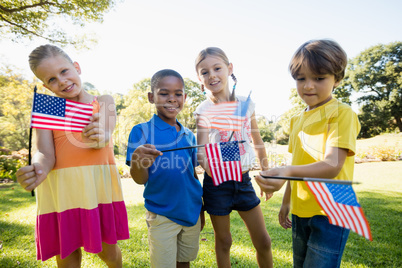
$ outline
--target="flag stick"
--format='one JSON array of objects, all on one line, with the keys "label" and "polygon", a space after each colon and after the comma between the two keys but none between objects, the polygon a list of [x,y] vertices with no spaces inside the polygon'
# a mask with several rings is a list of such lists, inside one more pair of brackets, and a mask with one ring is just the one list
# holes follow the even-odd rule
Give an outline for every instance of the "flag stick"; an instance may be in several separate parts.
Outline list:
[{"label": "flag stick", "polygon": [[[205,146],[205,143],[204,145],[200,145],[190,146],[177,148],[164,150],[160,151],[162,152],[166,152],[179,150],[186,149],[190,149],[194,148],[201,147]],[[238,141],[238,143],[243,143],[246,141],[244,140],[240,140],[242,141]]]},{"label": "flag stick", "polygon": [[232,131],[231,135],[228,141],[231,141],[232,137],[233,137],[234,131]]},{"label": "flag stick", "polygon": [[289,177],[271,176],[266,176],[260,175],[261,177],[266,178],[277,179],[281,179],[297,181],[302,181],[321,182],[326,183],[341,184],[345,185],[360,184],[360,182],[357,182],[342,180],[327,179],[321,178],[313,178],[295,177]]},{"label": "flag stick", "polygon": [[[28,161],[28,165],[31,165],[31,153],[32,137],[32,127],[30,124],[29,137],[29,146]],[[34,92],[34,96],[37,91],[37,87],[35,85]],[[32,190],[31,193],[32,196],[35,196],[34,190]],[[34,106],[34,101],[35,97],[33,99],[32,110]],[[32,116],[32,111],[31,114]],[[32,121],[32,118],[31,119]]]}]

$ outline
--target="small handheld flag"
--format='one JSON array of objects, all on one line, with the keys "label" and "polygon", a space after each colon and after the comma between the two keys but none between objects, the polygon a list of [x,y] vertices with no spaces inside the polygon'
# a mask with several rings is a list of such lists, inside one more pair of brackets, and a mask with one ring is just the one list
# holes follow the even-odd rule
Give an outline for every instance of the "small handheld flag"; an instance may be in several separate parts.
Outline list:
[{"label": "small handheld flag", "polygon": [[81,132],[84,127],[90,123],[90,118],[93,112],[93,108],[92,104],[81,103],[57,97],[34,92],[34,96],[31,120],[31,128],[35,128],[55,130],[63,130],[75,132]]},{"label": "small handheld flag", "polygon": [[351,185],[346,185],[326,183],[306,181],[306,183],[315,197],[318,203],[328,216],[330,223],[345,228],[349,229],[366,238],[372,241],[372,237],[370,227],[368,222],[359,203],[357,201],[356,195]]},{"label": "small handheld flag", "polygon": [[250,101],[250,93],[246,101],[241,101],[237,102],[235,101],[219,103],[211,106],[199,116],[199,120],[198,125],[202,127],[209,128],[231,131],[240,131],[247,112]]},{"label": "small handheld flag", "polygon": [[320,182],[336,184],[343,184],[347,185],[358,184],[361,182],[356,182],[345,180],[338,180],[322,178],[316,178],[298,177],[289,177],[273,176],[259,175],[264,178],[279,179],[289,180],[298,181],[305,181]]},{"label": "small handheld flag", "polygon": [[[187,149],[191,149],[200,147],[204,147],[206,145],[204,144],[200,145],[189,146],[176,148],[174,148],[160,151],[163,152],[168,152],[180,150]],[[246,141],[244,140],[240,140],[242,141],[238,141],[238,143],[243,143]]]},{"label": "small handheld flag", "polygon": [[206,155],[207,157],[214,185],[217,186],[226,181],[242,181],[242,174],[240,153],[239,146],[239,141],[233,141],[229,142],[215,143],[209,144],[205,144]]}]

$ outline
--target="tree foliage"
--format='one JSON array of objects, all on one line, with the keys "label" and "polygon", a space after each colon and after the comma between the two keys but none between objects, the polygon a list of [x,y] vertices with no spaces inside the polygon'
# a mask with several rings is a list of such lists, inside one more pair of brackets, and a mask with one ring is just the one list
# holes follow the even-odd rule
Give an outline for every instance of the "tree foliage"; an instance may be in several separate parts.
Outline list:
[{"label": "tree foliage", "polygon": [[[116,0],[99,0],[95,1],[91,0],[32,0],[28,1],[12,0],[4,0],[0,2],[0,33],[3,37],[6,33],[14,37],[14,41],[20,39],[28,38],[30,40],[35,37],[39,37],[47,40],[51,42],[63,45],[70,44],[77,46],[84,43],[67,35],[61,24],[66,25],[72,24],[83,28],[87,22],[102,22],[104,13],[110,10],[115,4]],[[62,21],[56,26],[52,24],[59,19]]]},{"label": "tree foliage", "polygon": [[30,123],[30,113],[32,105],[33,91],[34,85],[37,83],[30,83],[19,74],[15,74],[10,68],[6,67],[0,70],[0,97],[1,101],[0,110],[0,122],[1,126],[0,131],[0,145],[12,150],[18,150],[22,148],[28,148],[28,142]]},{"label": "tree foliage", "polygon": [[[118,152],[124,155],[127,145],[128,136],[133,126],[150,120],[156,112],[156,109],[154,105],[149,103],[148,98],[148,94],[151,90],[151,78],[146,78],[134,84],[133,87],[124,98],[124,104],[121,105],[122,107],[118,116],[118,121],[114,135],[115,144],[118,144]],[[200,89],[199,84],[185,77],[185,91],[187,94],[187,99],[183,109],[178,116],[180,123],[194,131],[195,129],[195,120],[193,113],[195,109],[205,98]]]},{"label": "tree foliage", "polygon": [[117,119],[117,123],[114,134],[114,142],[117,147],[119,153],[123,155],[126,149],[129,134],[133,126],[147,121],[151,118],[154,112],[153,107],[148,101],[147,93],[150,91],[150,78],[146,78],[134,84],[133,87],[124,98],[124,108],[120,110],[120,112]]},{"label": "tree foliage", "polygon": [[272,142],[270,141],[274,140],[274,132],[272,128],[273,124],[272,125],[273,122],[268,120],[266,117],[262,116],[257,116],[257,123],[260,134],[261,137],[264,142]]},{"label": "tree foliage", "polygon": [[402,132],[402,42],[393,42],[386,45],[380,44],[369,48],[361,53],[356,57],[350,60],[350,67],[345,78],[344,82],[341,87],[343,91],[351,92],[353,91],[358,92],[357,102],[361,105],[361,113],[359,116],[362,126],[361,137],[370,137],[379,133],[397,128]]},{"label": "tree foliage", "polygon": [[195,132],[196,128],[196,124],[194,115],[193,114],[196,108],[200,103],[206,99],[205,95],[201,93],[200,86],[197,82],[192,81],[191,79],[186,78],[184,79],[185,83],[185,91],[187,95],[187,97],[183,110],[179,113],[178,118],[179,121],[186,127]]},{"label": "tree foliage", "polygon": [[297,92],[296,88],[292,88],[290,94],[289,99],[292,105],[292,108],[287,111],[278,118],[275,119],[274,123],[276,124],[274,132],[275,134],[275,139],[278,144],[288,144],[288,142],[290,131],[290,119],[294,116],[301,112],[302,110],[306,108],[306,104],[303,101],[299,96]]}]

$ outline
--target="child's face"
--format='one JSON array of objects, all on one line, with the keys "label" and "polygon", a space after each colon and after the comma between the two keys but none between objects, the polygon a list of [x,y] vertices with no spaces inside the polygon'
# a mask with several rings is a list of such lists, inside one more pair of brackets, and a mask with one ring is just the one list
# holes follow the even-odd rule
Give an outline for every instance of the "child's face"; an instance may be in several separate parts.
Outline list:
[{"label": "child's face", "polygon": [[153,92],[148,93],[148,98],[150,102],[155,104],[157,111],[158,116],[164,121],[171,125],[176,125],[176,118],[178,114],[182,109],[187,95],[185,94],[184,90],[184,86],[181,80],[174,76],[168,76],[161,79],[158,84],[157,88],[155,88]]},{"label": "child's face", "polygon": [[331,74],[319,75],[312,73],[310,69],[302,65],[296,78],[296,85],[298,94],[302,99],[308,106],[308,110],[311,110],[320,106],[326,103],[332,99],[332,90],[340,83],[335,81],[335,76]]},{"label": "child's face", "polygon": [[207,56],[204,60],[199,63],[197,67],[197,74],[200,81],[207,89],[211,91],[211,93],[215,95],[219,93],[223,92],[228,89],[228,77],[232,74],[233,70],[232,64],[227,65],[221,58],[213,56]]},{"label": "child's face", "polygon": [[35,73],[38,78],[42,81],[44,86],[60,97],[68,99],[74,99],[80,94],[81,90],[81,80],[79,76],[81,72],[79,65],[75,61],[73,64],[66,59],[62,56],[55,56],[43,60],[37,68]]}]

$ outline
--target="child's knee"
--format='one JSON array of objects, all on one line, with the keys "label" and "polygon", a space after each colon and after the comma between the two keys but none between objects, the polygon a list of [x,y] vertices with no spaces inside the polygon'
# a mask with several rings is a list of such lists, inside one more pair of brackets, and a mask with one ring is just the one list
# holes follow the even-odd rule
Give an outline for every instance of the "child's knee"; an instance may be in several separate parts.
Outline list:
[{"label": "child's knee", "polygon": [[269,235],[265,235],[267,236],[261,236],[261,238],[259,240],[257,245],[255,245],[257,251],[264,251],[271,250],[271,239]]},{"label": "child's knee", "polygon": [[225,250],[229,250],[231,248],[232,242],[232,237],[229,232],[229,234],[227,235],[216,237],[216,239],[219,244],[220,248],[224,249]]},{"label": "child's knee", "polygon": [[104,243],[102,244],[103,248],[102,252],[98,253],[98,256],[103,260],[107,262],[114,262],[120,259],[121,258],[121,254],[120,249],[117,245],[117,244],[112,245]]}]

